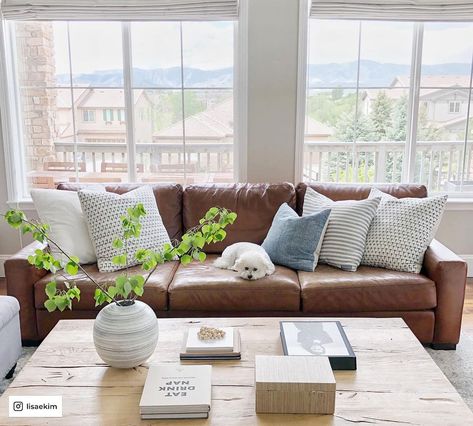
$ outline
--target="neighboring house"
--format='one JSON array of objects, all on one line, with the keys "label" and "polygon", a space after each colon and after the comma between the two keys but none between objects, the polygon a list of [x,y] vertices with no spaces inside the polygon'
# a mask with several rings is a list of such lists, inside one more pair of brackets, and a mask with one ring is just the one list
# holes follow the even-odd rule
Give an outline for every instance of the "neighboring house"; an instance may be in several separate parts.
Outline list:
[{"label": "neighboring house", "polygon": [[[186,140],[193,143],[231,143],[233,139],[233,99],[230,98],[213,106],[208,109],[187,118],[185,122],[185,126]],[[333,135],[334,131],[331,127],[307,116],[306,121],[305,139],[311,141],[327,141]],[[171,126],[154,134],[153,141],[157,143],[182,143],[182,135],[183,123],[180,121]]]},{"label": "neighboring house", "polygon": [[[433,76],[422,76],[419,104],[428,121],[433,125],[446,131],[450,138],[455,139],[459,133],[464,132],[468,106],[469,92],[465,87],[469,87],[470,79],[469,75],[431,75]],[[389,89],[367,89],[362,94],[362,110],[366,115],[371,112],[373,102],[380,91],[384,91],[390,99],[397,100],[404,95],[408,96],[409,77],[405,76],[398,76],[392,82]],[[470,117],[473,117],[473,111],[470,111]]]},{"label": "neighboring house", "polygon": [[[185,130],[186,140],[195,143],[231,143],[233,140],[233,123],[234,119],[233,112],[233,99],[230,98],[203,111],[186,118],[185,123]],[[153,142],[160,143],[171,143],[182,142],[183,132],[183,121],[178,121],[171,126],[155,133],[153,136]]]},{"label": "neighboring house", "polygon": [[304,137],[305,141],[326,141],[330,140],[334,133],[334,129],[329,126],[310,117],[306,115],[305,130],[305,135]]},{"label": "neighboring house", "polygon": [[[84,88],[73,90],[74,100],[75,130],[78,142],[103,143],[126,143],[126,126],[124,93],[123,89],[95,89]],[[152,114],[153,104],[144,90],[134,91],[135,123],[135,135],[137,143],[150,143],[152,139],[153,127]],[[72,142],[74,133],[70,89],[60,88],[57,95],[57,122],[56,129],[59,141],[66,142]]]}]

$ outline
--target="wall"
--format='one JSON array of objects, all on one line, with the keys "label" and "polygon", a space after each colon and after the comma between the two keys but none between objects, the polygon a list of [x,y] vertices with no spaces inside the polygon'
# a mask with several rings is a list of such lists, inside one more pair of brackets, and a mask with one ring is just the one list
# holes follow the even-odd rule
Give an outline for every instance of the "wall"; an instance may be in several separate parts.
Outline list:
[{"label": "wall", "polygon": [[[296,112],[297,58],[298,28],[298,2],[294,0],[249,0],[248,45],[248,147],[247,163],[248,180],[253,182],[264,181],[276,182],[283,181],[293,181],[294,171]],[[473,257],[473,210],[460,211],[456,210],[445,212],[437,237],[446,245],[459,254]],[[19,247],[19,235],[0,224],[0,256],[14,253]],[[0,211],[6,210],[6,190],[3,146],[0,150]]]},{"label": "wall", "polygon": [[250,0],[248,12],[248,138],[247,179],[251,182],[267,181],[271,182],[290,181],[294,180],[296,112],[298,22],[298,2],[285,0]]}]

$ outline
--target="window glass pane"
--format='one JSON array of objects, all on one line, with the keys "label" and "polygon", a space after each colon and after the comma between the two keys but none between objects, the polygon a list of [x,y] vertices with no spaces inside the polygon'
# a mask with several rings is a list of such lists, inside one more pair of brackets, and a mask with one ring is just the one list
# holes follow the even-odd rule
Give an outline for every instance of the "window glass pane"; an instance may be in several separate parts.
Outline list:
[{"label": "window glass pane", "polygon": [[133,83],[133,87],[181,88],[181,76],[180,31],[178,22],[137,22],[131,24],[132,43]]},{"label": "window glass pane", "polygon": [[233,88],[233,38],[234,26],[233,22],[222,22],[182,22],[183,40],[184,82],[184,86],[190,88]]},{"label": "window glass pane", "polygon": [[460,86],[458,87],[469,87],[469,81],[473,49],[473,23],[466,23],[428,23],[424,24],[423,48],[422,57],[422,69],[421,86],[427,88]]},{"label": "window glass pane", "polygon": [[451,88],[453,89],[421,89],[420,94],[420,100],[418,117],[415,174],[415,181],[426,185],[430,191],[455,191],[461,177],[462,162],[465,139],[466,124],[469,90],[465,89]]},{"label": "window glass pane", "polygon": [[233,94],[231,90],[226,91],[220,90],[185,90],[185,106],[186,118],[185,122],[186,142],[186,169],[189,179],[195,182],[233,182],[233,133],[234,129],[233,106]]},{"label": "window glass pane", "polygon": [[308,83],[310,88],[327,87],[343,87],[356,86],[357,76],[358,42],[359,34],[359,23],[355,21],[317,20],[310,19],[309,24],[308,64]]},{"label": "window glass pane", "polygon": [[134,94],[135,141],[136,143],[138,179],[143,182],[175,182],[184,183],[184,154],[183,131],[181,90],[151,90],[135,89]]},{"label": "window glass pane", "polygon": [[360,66],[360,87],[389,87],[394,84],[397,87],[408,87],[409,85],[413,30],[413,23],[408,23],[373,21],[363,21],[361,35]]},{"label": "window glass pane", "polygon": [[[117,22],[70,22],[69,25],[71,48],[71,55],[73,79],[73,84],[83,86],[106,87],[118,87],[123,86],[122,34],[121,31],[121,23]],[[68,76],[59,75],[59,79],[67,84],[69,83]]]},{"label": "window glass pane", "polygon": [[[309,87],[307,95],[303,171],[305,180],[340,182],[401,182],[406,140],[408,97],[413,27],[412,23],[370,22],[321,21],[311,20],[309,39]],[[361,29],[360,51],[358,53],[358,38]],[[357,91],[358,67],[360,71],[359,86]],[[325,74],[317,72],[321,69],[329,70]],[[347,39],[338,40],[348,35]],[[339,34],[334,33],[338,28]]]}]

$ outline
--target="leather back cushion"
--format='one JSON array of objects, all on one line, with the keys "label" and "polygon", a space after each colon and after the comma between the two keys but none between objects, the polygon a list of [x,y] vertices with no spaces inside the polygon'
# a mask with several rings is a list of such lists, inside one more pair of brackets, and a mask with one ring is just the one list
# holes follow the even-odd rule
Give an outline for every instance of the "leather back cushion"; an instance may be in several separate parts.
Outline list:
[{"label": "leather back cushion", "polygon": [[227,228],[227,238],[221,243],[211,244],[204,249],[208,253],[219,253],[228,246],[237,242],[252,242],[260,245],[266,236],[272,223],[273,218],[281,204],[287,203],[294,209],[296,205],[296,197],[294,185],[288,183],[280,184],[223,184],[191,185],[184,188],[183,203],[183,221],[185,230],[194,227],[209,208],[215,206],[227,208],[237,213],[238,217],[235,223]]},{"label": "leather back cushion", "polygon": [[[183,189],[181,185],[177,184],[164,184],[151,184],[156,200],[157,205],[165,227],[171,240],[178,239],[182,236],[182,199]],[[105,187],[108,192],[113,192],[119,194],[125,193],[144,185],[138,184],[110,184]],[[62,183],[58,185],[57,189],[62,190],[71,190],[76,191],[80,189],[87,189],[92,185],[67,183]]]},{"label": "leather back cushion", "polygon": [[423,198],[427,197],[427,189],[424,185],[416,184],[383,184],[379,185],[359,184],[343,184],[319,183],[307,185],[306,183],[299,183],[296,188],[297,200],[297,206],[296,210],[298,214],[302,214],[304,198],[307,186],[309,186],[316,191],[335,201],[348,200],[361,200],[367,198],[373,185],[382,191],[399,198]]}]

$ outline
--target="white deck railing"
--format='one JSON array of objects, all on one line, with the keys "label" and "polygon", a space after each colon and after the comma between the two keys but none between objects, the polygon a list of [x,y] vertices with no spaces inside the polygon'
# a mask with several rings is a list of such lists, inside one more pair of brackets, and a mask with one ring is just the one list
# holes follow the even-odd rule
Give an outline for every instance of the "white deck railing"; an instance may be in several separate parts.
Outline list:
[{"label": "white deck railing", "polygon": [[[304,168],[304,176],[306,180],[313,181],[340,182],[354,182],[353,176],[357,176],[357,181],[369,183],[378,182],[401,182],[405,155],[405,143],[396,141],[364,142],[351,143],[318,141],[309,141],[305,143]],[[415,171],[414,176],[415,182],[425,183],[431,191],[454,190],[461,177],[464,154],[466,154],[464,181],[469,181],[471,177],[473,144],[468,144],[466,152],[463,141],[419,141],[416,145]]]},{"label": "white deck railing", "polygon": [[[310,181],[343,182],[401,182],[405,152],[405,143],[393,141],[347,143],[343,142],[315,141],[306,141],[304,148],[304,179]],[[415,181],[425,183],[431,191],[454,190],[457,182],[461,180],[461,176],[465,154],[465,170],[464,181],[469,181],[471,177],[473,144],[468,144],[466,151],[462,141],[420,141],[416,146]],[[125,163],[127,156],[127,144],[103,143],[78,143],[76,147],[70,142],[56,142],[57,161],[74,162],[74,152],[78,153],[78,160],[86,163],[88,172],[100,172],[102,162]],[[230,170],[233,160],[233,145],[229,143],[198,143],[186,142],[186,164],[191,164],[196,171],[223,172]],[[145,173],[152,173],[161,165],[183,164],[184,156],[182,143],[148,143],[136,145],[137,162],[142,164]]]}]

